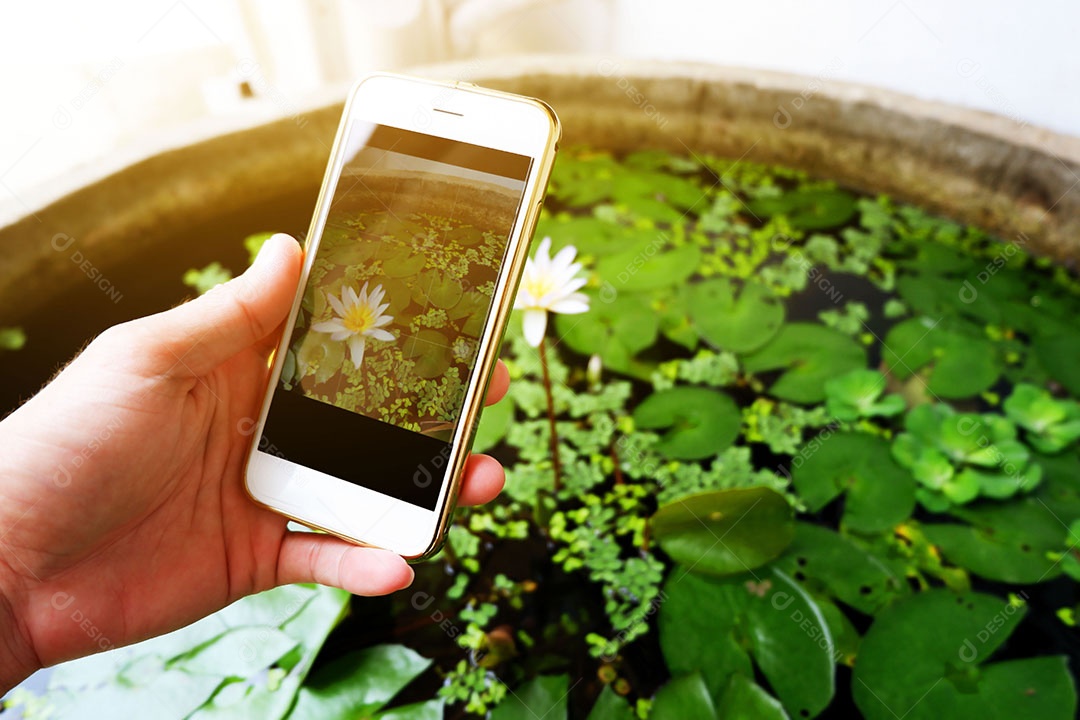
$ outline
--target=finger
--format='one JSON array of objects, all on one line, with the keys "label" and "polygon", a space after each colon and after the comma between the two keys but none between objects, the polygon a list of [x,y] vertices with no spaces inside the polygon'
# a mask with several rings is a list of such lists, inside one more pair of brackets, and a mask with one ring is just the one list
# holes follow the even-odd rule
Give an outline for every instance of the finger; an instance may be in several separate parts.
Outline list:
[{"label": "finger", "polygon": [[488,387],[485,399],[485,405],[492,405],[500,401],[505,395],[509,387],[510,378],[508,369],[502,359],[498,360]]},{"label": "finger", "polygon": [[458,503],[464,505],[476,505],[488,503],[495,499],[503,488],[505,481],[505,474],[501,464],[492,457],[481,454],[473,454],[467,461],[461,490],[458,499]]},{"label": "finger", "polygon": [[160,366],[160,371],[182,376],[201,376],[211,371],[233,356],[278,330],[292,305],[299,279],[301,263],[301,251],[296,241],[288,235],[279,234],[267,239],[254,263],[244,274],[183,305],[132,323],[132,330],[137,330],[144,338],[145,357]]},{"label": "finger", "polygon": [[287,532],[281,546],[278,558],[276,582],[280,585],[313,582],[342,589],[357,595],[371,596],[387,594],[406,587],[412,582],[414,575],[412,568],[399,556],[387,550],[358,546],[332,536],[308,532]]}]

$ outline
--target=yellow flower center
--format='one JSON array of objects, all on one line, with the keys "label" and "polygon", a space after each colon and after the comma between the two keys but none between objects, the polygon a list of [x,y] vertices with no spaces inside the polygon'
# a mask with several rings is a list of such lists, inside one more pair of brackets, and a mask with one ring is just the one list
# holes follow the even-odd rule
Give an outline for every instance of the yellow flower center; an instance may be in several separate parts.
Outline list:
[{"label": "yellow flower center", "polygon": [[374,325],[376,318],[371,307],[365,304],[361,303],[352,306],[348,308],[346,313],[342,320],[343,325],[351,332],[355,334],[359,334],[371,329]]},{"label": "yellow flower center", "polygon": [[528,277],[523,280],[526,292],[533,298],[537,300],[543,297],[554,289],[554,284],[551,277],[546,274],[541,276],[536,276]]}]

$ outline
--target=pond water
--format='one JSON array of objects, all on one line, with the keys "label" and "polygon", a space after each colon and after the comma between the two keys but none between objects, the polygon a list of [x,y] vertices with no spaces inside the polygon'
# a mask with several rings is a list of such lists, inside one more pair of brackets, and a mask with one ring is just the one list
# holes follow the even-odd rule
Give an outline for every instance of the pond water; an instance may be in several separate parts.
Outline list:
[{"label": "pond water", "polygon": [[[422,701],[443,692],[450,717],[492,706],[512,687],[520,697],[545,698],[574,717],[628,717],[630,703],[656,717],[677,717],[671,698],[696,698],[712,712],[799,717],[894,717],[964,717],[994,709],[1024,716],[1073,717],[1075,682],[1062,657],[1080,662],[1073,617],[1080,566],[1080,402],[1080,284],[1073,275],[1029,253],[1027,237],[1001,239],[881,197],[870,197],[784,168],[650,151],[619,157],[587,148],[570,148],[560,155],[536,238],[551,237],[553,252],[572,245],[587,281],[588,313],[555,316],[540,352],[522,338],[520,317],[513,317],[503,353],[514,379],[509,399],[485,411],[476,444],[507,465],[507,490],[496,505],[458,512],[448,552],[419,568],[414,589],[386,599],[353,599],[353,613],[331,633],[312,672],[363,647],[400,643],[435,661],[395,701]],[[183,296],[182,271],[217,259],[241,271],[244,234],[268,228],[302,232],[313,196],[275,201],[210,228],[192,228],[164,252],[111,274],[127,300],[116,307],[84,288],[25,321],[26,349],[1,355],[6,408],[28,395],[92,333],[118,320],[166,307]],[[560,463],[552,463],[552,421]],[[72,324],[72,306],[87,310]]]}]

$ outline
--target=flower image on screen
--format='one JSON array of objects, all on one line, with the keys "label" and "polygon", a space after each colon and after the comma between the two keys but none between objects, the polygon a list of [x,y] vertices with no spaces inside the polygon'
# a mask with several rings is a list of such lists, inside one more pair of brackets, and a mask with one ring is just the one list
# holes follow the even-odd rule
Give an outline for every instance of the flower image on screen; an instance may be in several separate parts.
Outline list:
[{"label": "flower image on screen", "polygon": [[[280,435],[303,433],[304,417],[314,418],[311,400],[445,444],[450,440],[460,418],[499,273],[523,195],[531,160],[524,156],[368,123],[353,123],[345,142],[345,158],[310,272],[265,430],[281,446]],[[304,464],[341,476],[343,460],[319,459],[308,441],[294,452],[306,457]],[[356,433],[377,433],[384,445],[405,438],[383,428],[356,426]]]}]

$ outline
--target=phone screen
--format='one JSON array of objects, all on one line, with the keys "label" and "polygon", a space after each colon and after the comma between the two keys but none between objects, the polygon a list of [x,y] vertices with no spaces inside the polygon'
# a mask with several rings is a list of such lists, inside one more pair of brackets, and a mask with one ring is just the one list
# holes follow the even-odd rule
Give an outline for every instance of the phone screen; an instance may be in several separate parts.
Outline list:
[{"label": "phone screen", "polygon": [[285,459],[430,510],[436,509],[453,436],[462,415],[465,391],[472,382],[479,341],[493,306],[493,295],[533,161],[526,156],[367,122],[353,122],[345,137],[345,157],[268,413],[261,447],[273,447]]}]

